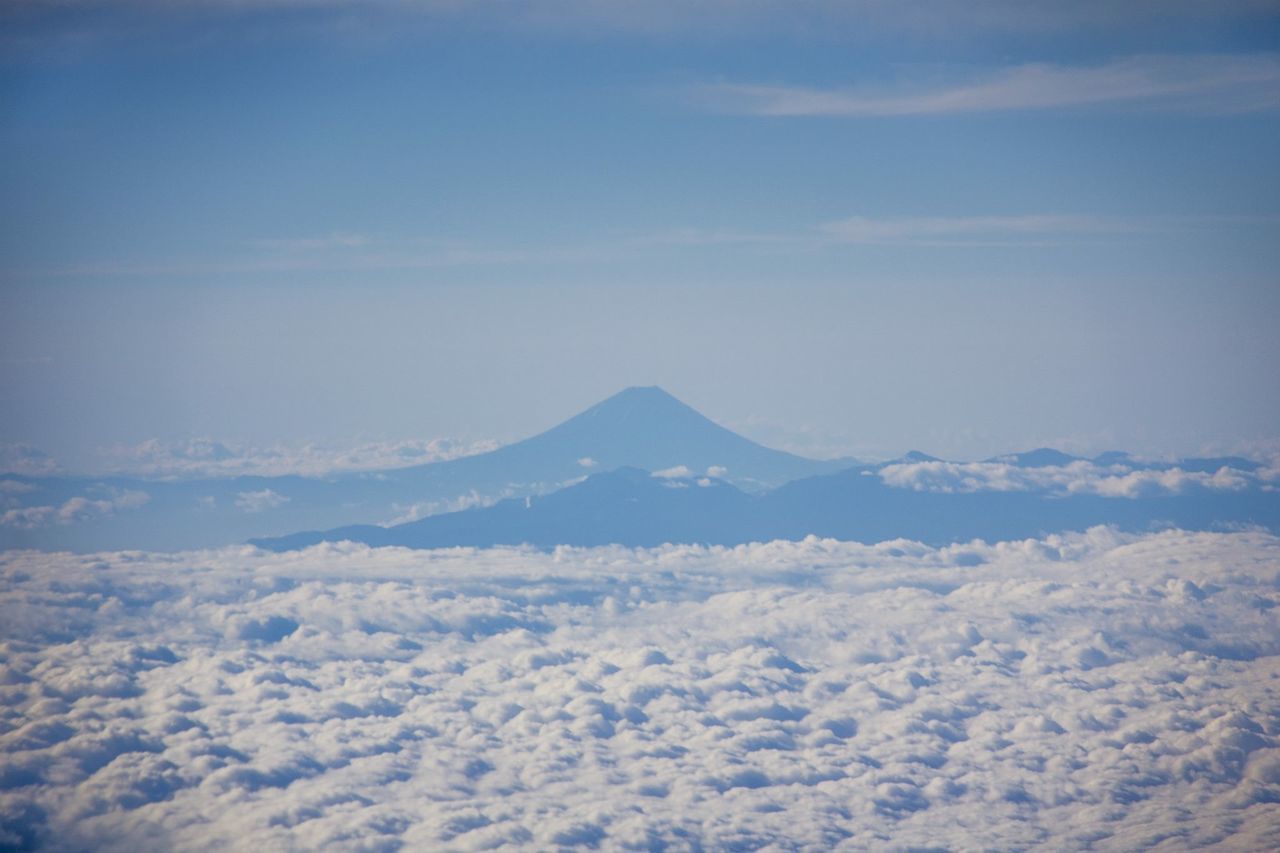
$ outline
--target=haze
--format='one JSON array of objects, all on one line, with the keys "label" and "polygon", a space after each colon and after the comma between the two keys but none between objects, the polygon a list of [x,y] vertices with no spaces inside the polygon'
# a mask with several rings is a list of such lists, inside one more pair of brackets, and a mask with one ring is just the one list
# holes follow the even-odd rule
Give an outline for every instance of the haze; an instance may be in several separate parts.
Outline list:
[{"label": "haze", "polygon": [[912,447],[960,459],[1050,444],[1086,454],[1116,447],[1144,453],[1246,452],[1273,446],[1280,417],[1278,388],[1280,71],[1273,3],[1147,8],[984,3],[963,15],[944,5],[702,4],[688,11],[555,2],[538,14],[488,7],[207,3],[165,12],[143,3],[17,4],[4,10],[0,93],[0,441],[46,452],[70,471],[103,467],[102,447],[206,438],[233,444],[449,439],[511,441],[534,433],[628,385],[659,384],[716,420],[762,442],[815,456],[887,458]]}]

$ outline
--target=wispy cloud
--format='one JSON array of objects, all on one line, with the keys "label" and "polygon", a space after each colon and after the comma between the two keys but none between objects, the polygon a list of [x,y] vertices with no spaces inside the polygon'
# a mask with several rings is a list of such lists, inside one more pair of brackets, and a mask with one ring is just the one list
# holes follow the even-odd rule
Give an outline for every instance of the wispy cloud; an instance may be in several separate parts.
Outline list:
[{"label": "wispy cloud", "polygon": [[817,228],[819,232],[834,241],[852,243],[885,244],[937,240],[977,240],[985,238],[1031,238],[1035,237],[1126,233],[1147,230],[1138,220],[1075,215],[1046,214],[1007,216],[969,216],[947,217],[926,216],[878,218],[868,217],[853,217],[823,224]]},{"label": "wispy cloud", "polygon": [[0,472],[32,476],[42,476],[58,473],[61,467],[54,458],[40,449],[26,443],[0,443]]},{"label": "wispy cloud", "polygon": [[597,261],[615,256],[619,246],[500,246],[453,243],[431,240],[384,240],[354,235],[324,236],[252,241],[243,256],[223,259],[195,258],[160,258],[131,261],[92,261],[61,266],[0,269],[0,282],[52,278],[173,277],[217,275],[248,275],[314,271],[370,272]]},{"label": "wispy cloud", "polygon": [[721,230],[684,229],[647,238],[646,243],[679,246],[754,246],[809,250],[852,245],[971,246],[1028,246],[1154,235],[1173,235],[1247,227],[1274,228],[1280,224],[1280,216],[1121,216],[1042,212],[1021,214],[854,216],[818,223],[806,229],[787,232],[728,232]]},{"label": "wispy cloud", "polygon": [[1014,66],[986,72],[966,81],[925,84],[913,80],[894,84],[843,89],[796,86],[723,83],[698,87],[695,96],[714,109],[734,113],[765,116],[829,116],[872,117],[934,115],[1126,105],[1148,109],[1218,113],[1245,112],[1280,107],[1280,57],[1271,53],[1254,55],[1134,56],[1096,66],[1071,66],[1037,63]]},{"label": "wispy cloud", "polygon": [[[447,241],[431,238],[393,238],[340,233],[316,236],[252,241],[243,256],[220,259],[140,259],[134,262],[94,261],[63,266],[0,269],[0,283],[62,278],[171,277],[218,275],[267,275],[295,272],[387,272],[454,268],[583,264],[613,262],[651,256],[655,249],[721,248],[727,251],[756,248],[784,251],[808,251],[845,245],[1026,246],[1150,235],[1186,234],[1249,227],[1274,229],[1280,222],[1278,215],[1122,216],[1044,212],[1010,214],[855,216],[784,230],[739,230],[721,227],[688,227],[542,245],[506,245]],[[51,364],[52,358],[21,359],[21,364]]]},{"label": "wispy cloud", "polygon": [[359,234],[343,232],[334,232],[325,235],[288,238],[272,238],[255,241],[253,245],[267,250],[286,251],[311,251],[331,249],[349,249],[366,247],[373,241],[369,237]]}]

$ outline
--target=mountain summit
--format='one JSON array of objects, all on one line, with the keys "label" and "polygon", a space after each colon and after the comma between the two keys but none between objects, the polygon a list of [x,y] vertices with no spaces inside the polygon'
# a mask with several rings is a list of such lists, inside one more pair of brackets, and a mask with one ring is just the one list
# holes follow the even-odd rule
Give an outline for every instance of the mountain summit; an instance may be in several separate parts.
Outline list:
[{"label": "mountain summit", "polygon": [[489,454],[518,466],[570,461],[584,473],[588,470],[637,467],[651,472],[683,467],[691,474],[712,472],[747,489],[761,488],[832,469],[832,465],[761,446],[717,424],[657,386],[629,387],[547,431]]}]

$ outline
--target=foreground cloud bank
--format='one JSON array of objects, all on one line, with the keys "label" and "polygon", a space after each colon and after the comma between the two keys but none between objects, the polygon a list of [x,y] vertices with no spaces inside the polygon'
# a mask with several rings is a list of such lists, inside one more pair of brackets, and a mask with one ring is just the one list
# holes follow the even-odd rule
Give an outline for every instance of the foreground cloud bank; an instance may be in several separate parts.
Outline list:
[{"label": "foreground cloud bank", "polygon": [[1012,848],[1048,841],[1065,848],[1214,843],[1257,849],[1280,846],[1280,539],[1261,532],[1128,535],[1097,527],[1085,533],[1019,542],[934,549],[902,540],[870,546],[824,540],[713,548],[406,551],[339,544],[274,556],[248,548],[178,554],[0,554],[0,714],[0,846],[284,849],[333,845],[379,849],[599,843],[613,847],[913,845]]}]

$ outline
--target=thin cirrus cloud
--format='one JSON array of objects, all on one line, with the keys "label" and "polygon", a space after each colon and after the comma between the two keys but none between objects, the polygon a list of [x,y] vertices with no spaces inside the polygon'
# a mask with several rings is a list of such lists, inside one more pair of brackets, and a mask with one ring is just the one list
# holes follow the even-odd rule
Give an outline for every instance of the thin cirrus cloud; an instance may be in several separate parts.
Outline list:
[{"label": "thin cirrus cloud", "polygon": [[881,244],[947,241],[954,242],[990,239],[1077,238],[1092,235],[1135,233],[1153,229],[1154,224],[1131,219],[1062,214],[1029,214],[1020,215],[872,217],[858,216],[821,224],[817,229],[829,242]]},{"label": "thin cirrus cloud", "polygon": [[784,232],[732,232],[720,230],[683,229],[652,238],[649,242],[688,247],[703,246],[768,246],[784,249],[819,249],[844,245],[975,246],[1029,245],[1211,231],[1240,227],[1273,228],[1280,220],[1269,216],[1107,216],[1088,214],[1038,212],[1013,214],[872,216],[858,215],[811,225],[803,230]]},{"label": "thin cirrus cloud", "polygon": [[[809,251],[846,245],[977,246],[1047,245],[1102,239],[1117,239],[1250,228],[1274,229],[1280,222],[1275,215],[1130,216],[1039,212],[1012,214],[873,216],[860,215],[805,225],[793,230],[751,231],[722,228],[691,227],[636,234],[626,238],[535,248],[489,244],[433,248],[431,239],[401,240],[349,236],[336,239],[331,235],[253,241],[253,254],[232,260],[145,259],[135,263],[90,262],[65,266],[0,270],[0,282],[29,282],[52,278],[127,278],[338,271],[388,272],[443,268],[591,264],[647,256],[656,246],[676,249],[768,247],[776,251]],[[391,248],[370,251],[375,244]],[[21,470],[10,463],[5,470]]]},{"label": "thin cirrus cloud", "polygon": [[1219,114],[1272,109],[1280,105],[1280,58],[1273,54],[1251,55],[1133,56],[1095,66],[1074,66],[1034,63],[1003,68],[965,81],[855,88],[824,88],[800,86],[723,83],[701,86],[696,91],[697,98],[718,111],[763,116],[894,117],[1116,106]]}]

